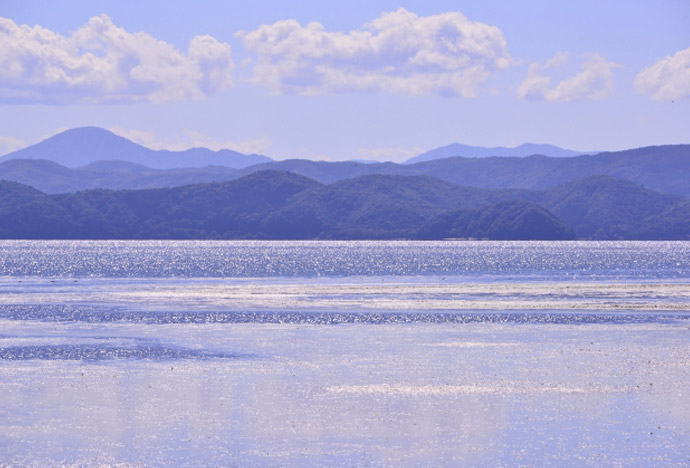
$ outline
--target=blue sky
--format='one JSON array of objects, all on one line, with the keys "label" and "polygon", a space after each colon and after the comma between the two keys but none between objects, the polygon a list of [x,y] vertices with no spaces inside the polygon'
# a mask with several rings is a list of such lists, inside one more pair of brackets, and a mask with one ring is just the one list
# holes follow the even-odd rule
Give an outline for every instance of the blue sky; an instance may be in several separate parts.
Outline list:
[{"label": "blue sky", "polygon": [[333,160],[362,158],[401,161],[428,149],[454,142],[485,146],[514,146],[524,142],[548,143],[578,150],[613,150],[657,144],[690,143],[690,3],[684,0],[555,2],[545,1],[359,1],[147,2],[90,1],[76,2],[0,1],[0,154],[30,144],[63,129],[89,125],[101,126],[151,147],[176,149],[197,146],[263,153],[278,159],[293,157]]}]

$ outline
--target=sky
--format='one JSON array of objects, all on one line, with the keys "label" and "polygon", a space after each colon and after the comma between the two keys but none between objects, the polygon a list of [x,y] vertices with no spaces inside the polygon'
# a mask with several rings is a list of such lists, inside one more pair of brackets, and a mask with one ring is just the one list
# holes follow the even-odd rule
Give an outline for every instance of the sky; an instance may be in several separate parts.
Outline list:
[{"label": "sky", "polygon": [[365,159],[402,161],[430,149],[456,142],[480,146],[516,146],[525,142],[552,144],[579,151],[616,150],[652,145],[690,143],[690,4],[687,0],[473,1],[250,1],[66,1],[0,0],[0,155],[16,150],[69,128],[98,125],[153,149],[184,149],[197,146],[265,154],[275,159],[300,158],[327,160]]}]

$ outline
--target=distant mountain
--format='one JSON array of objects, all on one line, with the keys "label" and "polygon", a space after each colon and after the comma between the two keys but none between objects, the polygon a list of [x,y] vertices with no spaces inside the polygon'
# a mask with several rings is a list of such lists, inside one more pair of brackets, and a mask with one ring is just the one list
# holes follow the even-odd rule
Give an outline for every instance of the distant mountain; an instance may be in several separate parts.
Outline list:
[{"label": "distant mountain", "polygon": [[562,239],[567,240],[575,238],[575,233],[563,220],[537,204],[522,200],[503,201],[480,210],[462,210],[444,213],[428,222],[423,226],[420,232],[420,237],[424,239],[453,238],[484,238],[498,240],[541,240]]},{"label": "distant mountain", "polygon": [[31,186],[47,193],[61,193],[98,188],[113,189],[139,189],[173,187],[191,184],[222,181],[236,178],[236,169],[218,166],[208,166],[200,168],[170,169],[153,169],[134,163],[122,161],[96,161],[80,168],[72,169],[47,160],[11,160],[0,162],[0,180],[10,180]]},{"label": "distant mountain", "polygon": [[94,188],[86,178],[81,178],[79,172],[48,160],[10,160],[4,161],[0,158],[0,176],[0,180],[11,181],[27,185],[48,193],[70,192],[90,188]]},{"label": "distant mountain", "polygon": [[277,172],[254,174],[232,182],[194,185],[173,188],[130,191],[91,190],[74,193],[36,196],[35,192],[28,192],[24,203],[17,201],[27,190],[26,186],[0,180],[0,201],[6,198],[15,200],[12,204],[0,203],[0,238],[51,239],[147,239],[226,238],[265,238],[260,229],[261,222],[290,196],[319,183],[298,175]]},{"label": "distant mountain", "polygon": [[561,158],[540,156],[471,158],[455,157],[402,165],[391,163],[370,165],[347,162],[336,163],[302,160],[289,160],[257,165],[238,170],[236,176],[242,176],[258,170],[284,170],[304,175],[324,183],[328,183],[369,174],[428,175],[463,186],[494,188],[544,189],[576,179],[599,175],[606,175],[628,180],[657,191],[690,197],[690,145],[668,145],[646,147],[629,150]]},{"label": "distant mountain", "polygon": [[221,182],[237,178],[264,170],[283,170],[300,174],[317,180],[323,183],[329,183],[344,179],[375,173],[395,173],[402,166],[392,163],[384,163],[370,164],[358,162],[318,162],[307,160],[290,160],[259,164],[243,169],[236,169],[220,166],[209,166],[198,168],[166,169],[154,169],[126,161],[97,161],[78,168],[69,168],[48,160],[29,160],[11,159],[6,161],[0,160],[0,180],[10,180],[31,186],[47,193],[60,193],[97,188],[114,189],[136,189],[172,187],[198,183]]},{"label": "distant mountain", "polygon": [[490,188],[506,188],[544,189],[576,179],[599,175],[606,175],[627,180],[661,192],[690,197],[690,145],[668,145],[647,147],[616,152],[606,152],[593,155],[585,155],[567,158],[553,158],[541,156],[531,156],[523,158],[499,157],[472,159],[458,157],[436,160],[405,166],[409,175],[424,174],[438,177],[456,184]]},{"label": "distant mountain", "polygon": [[157,239],[438,239],[450,237],[500,239],[571,239],[575,237],[602,239],[690,239],[690,202],[680,197],[659,194],[629,182],[609,177],[595,177],[574,181],[543,191],[482,189],[463,187],[426,176],[413,177],[372,175],[326,185],[296,174],[277,171],[261,171],[229,182],[191,185],[176,188],[127,191],[91,190],[68,194],[49,195],[15,182],[0,181],[0,238]]},{"label": "distant mountain", "polygon": [[171,187],[188,184],[232,180],[258,171],[273,170],[293,172],[326,184],[367,175],[427,175],[459,185],[487,188],[512,188],[541,190],[580,178],[601,175],[606,175],[627,180],[661,192],[690,197],[690,145],[673,145],[648,147],[616,152],[561,158],[531,156],[523,158],[507,157],[469,158],[454,157],[407,165],[391,163],[366,164],[359,162],[327,162],[295,159],[258,164],[242,169],[233,169],[225,167],[209,167],[165,170],[152,169],[128,162],[99,161],[80,168],[72,169],[48,161],[30,160],[10,160],[0,163],[0,179],[17,181],[49,193],[68,192],[93,188],[132,189]]},{"label": "distant mountain", "polygon": [[525,143],[513,148],[503,147],[490,148],[466,145],[457,143],[452,144],[436,148],[406,160],[404,164],[413,164],[421,162],[450,157],[481,158],[496,156],[501,157],[524,157],[534,155],[540,155],[552,157],[569,157],[587,154],[592,154],[597,152],[580,152],[561,148],[553,145],[545,144],[541,144]]},{"label": "distant mountain", "polygon": [[280,228],[281,232],[292,233],[296,236],[310,238],[364,239],[419,238],[419,229],[432,217],[450,210],[471,210],[492,205],[502,200],[519,198],[521,191],[491,190],[463,187],[426,176],[409,177],[392,175],[369,175],[341,181],[328,185],[318,185],[297,194],[289,200],[266,220],[267,225]]},{"label": "distant mountain", "polygon": [[45,195],[41,192],[31,187],[18,183],[4,180],[0,180],[0,208],[5,209],[9,209],[16,204],[23,204],[28,203],[34,200],[45,198]]},{"label": "distant mountain", "polygon": [[631,182],[607,176],[595,176],[566,183],[542,192],[532,199],[563,219],[581,238],[602,239],[690,239],[690,201],[677,196],[662,194],[642,187]]},{"label": "distant mountain", "polygon": [[195,168],[212,165],[236,168],[242,168],[259,163],[272,161],[269,157],[253,154],[247,155],[227,149],[215,151],[204,148],[194,148],[183,151],[152,150],[99,127],[85,127],[68,130],[28,147],[0,157],[0,162],[16,159],[37,159],[48,160],[74,169],[101,160],[115,160],[131,162],[158,169]]},{"label": "distant mountain", "polygon": [[238,170],[237,177],[250,174],[257,171],[272,170],[288,171],[314,179],[324,184],[328,184],[342,180],[368,175],[378,174],[425,175],[422,173],[408,174],[405,166],[390,162],[374,164],[368,164],[352,161],[340,161],[336,162],[316,161],[301,159],[291,159],[261,164]]}]

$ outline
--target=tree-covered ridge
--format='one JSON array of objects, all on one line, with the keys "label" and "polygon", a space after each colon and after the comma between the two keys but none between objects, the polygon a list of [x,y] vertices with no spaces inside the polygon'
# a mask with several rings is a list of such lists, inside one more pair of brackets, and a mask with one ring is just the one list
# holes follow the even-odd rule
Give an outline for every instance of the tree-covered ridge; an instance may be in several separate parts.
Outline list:
[{"label": "tree-covered ridge", "polygon": [[550,189],[533,199],[562,218],[583,238],[608,239],[690,239],[690,212],[687,199],[671,195],[662,194],[639,186],[631,182],[607,176],[596,176],[567,183]]},{"label": "tree-covered ridge", "polygon": [[208,166],[200,168],[168,169],[154,169],[130,162],[122,161],[100,161],[75,169],[69,168],[48,160],[13,159],[0,163],[0,179],[10,180],[31,186],[47,193],[64,193],[99,188],[120,190],[125,189],[135,190],[140,189],[173,187],[192,184],[224,181],[236,178],[236,169],[218,166]]},{"label": "tree-covered ridge", "polygon": [[499,202],[483,209],[446,212],[426,223],[420,231],[419,237],[423,239],[454,238],[473,238],[499,240],[546,240],[559,239],[566,240],[575,239],[575,232],[560,218],[537,204],[522,200]]},{"label": "tree-covered ridge", "polygon": [[462,238],[497,239],[690,239],[690,202],[680,197],[660,194],[629,182],[609,177],[595,177],[578,180],[543,191],[484,189],[459,186],[427,176],[410,177],[375,175],[350,179],[327,185],[293,173],[265,170],[228,182],[191,185],[166,189],[112,191],[99,189],[67,194],[48,195],[18,183],[0,181],[0,238],[83,239],[422,239]]},{"label": "tree-covered ridge", "polygon": [[629,150],[563,158],[556,158],[541,156],[531,156],[523,158],[508,157],[472,158],[455,157],[424,162],[409,166],[407,174],[412,175],[421,173],[434,176],[457,184],[491,188],[519,188],[540,190],[578,179],[599,175],[606,175],[627,180],[657,191],[684,196],[690,196],[690,145],[666,145],[640,148]]}]

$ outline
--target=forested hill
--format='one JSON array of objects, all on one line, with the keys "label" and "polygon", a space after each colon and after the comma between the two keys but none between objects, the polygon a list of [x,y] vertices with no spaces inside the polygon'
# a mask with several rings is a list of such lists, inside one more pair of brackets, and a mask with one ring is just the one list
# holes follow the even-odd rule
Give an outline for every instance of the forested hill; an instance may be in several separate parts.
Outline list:
[{"label": "forested hill", "polygon": [[457,184],[491,188],[516,188],[543,189],[573,180],[593,176],[606,175],[627,180],[660,192],[690,197],[690,145],[668,145],[647,147],[623,151],[602,153],[564,158],[552,158],[541,156],[532,156],[524,158],[512,158],[502,157],[478,159],[454,158],[430,161],[410,166],[414,173],[421,173],[438,177]]},{"label": "forested hill", "polygon": [[69,168],[48,160],[14,159],[0,163],[0,179],[13,181],[34,187],[46,193],[64,193],[97,188],[114,189],[139,189],[173,187],[193,184],[224,181],[237,178],[236,169],[220,166],[209,166],[198,168],[170,169],[154,169],[135,163],[124,161],[98,161],[79,168]]},{"label": "forested hill", "polygon": [[259,170],[284,170],[304,175],[325,183],[371,174],[427,175],[460,185],[488,188],[516,188],[540,190],[585,177],[605,175],[627,180],[660,192],[690,197],[690,145],[667,145],[641,148],[617,152],[557,158],[544,156],[467,158],[453,157],[406,165],[390,163],[370,164],[360,164],[352,162],[336,163],[295,160],[278,161],[245,168],[235,172],[237,177]]},{"label": "forested hill", "polygon": [[488,188],[516,188],[541,190],[581,178],[603,175],[624,179],[660,192],[690,197],[690,144],[641,148],[632,150],[581,156],[552,158],[543,156],[470,158],[454,157],[413,164],[341,162],[323,162],[297,159],[258,164],[240,169],[217,166],[175,169],[154,169],[126,161],[100,161],[77,168],[70,168],[45,160],[8,160],[0,163],[0,179],[11,180],[32,186],[47,193],[72,192],[91,188],[134,189],[172,187],[189,184],[227,181],[264,170],[279,170],[293,172],[326,184],[371,174],[415,176],[426,175],[460,185]]},{"label": "forested hill", "polygon": [[228,182],[190,185],[177,188],[122,191],[90,190],[67,194],[50,195],[14,182],[0,181],[0,238],[51,239],[432,239],[455,238],[520,239],[570,239],[574,238],[619,239],[690,239],[690,202],[680,197],[660,194],[631,183],[608,177],[585,178],[543,191],[487,189],[464,187],[426,176],[413,177],[374,175],[345,180],[326,185],[300,175],[277,171],[263,171]]}]

